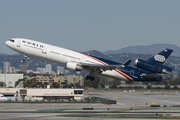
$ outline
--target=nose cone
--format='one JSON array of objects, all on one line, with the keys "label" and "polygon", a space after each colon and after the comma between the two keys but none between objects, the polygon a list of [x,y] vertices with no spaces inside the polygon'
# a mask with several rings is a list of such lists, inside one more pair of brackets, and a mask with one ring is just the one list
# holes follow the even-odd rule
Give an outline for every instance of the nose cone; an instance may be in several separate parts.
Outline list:
[{"label": "nose cone", "polygon": [[6,41],[5,43],[7,47],[9,42],[9,41]]},{"label": "nose cone", "polygon": [[12,48],[12,44],[11,41],[6,41],[5,43],[7,47]]}]

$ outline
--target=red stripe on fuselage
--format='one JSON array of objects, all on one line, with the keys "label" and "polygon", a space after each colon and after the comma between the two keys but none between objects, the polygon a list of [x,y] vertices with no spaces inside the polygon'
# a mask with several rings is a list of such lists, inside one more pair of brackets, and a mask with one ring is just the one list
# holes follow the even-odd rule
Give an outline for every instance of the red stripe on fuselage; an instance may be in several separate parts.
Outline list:
[{"label": "red stripe on fuselage", "polygon": [[[125,77],[127,80],[132,81],[134,80],[125,74],[116,69],[114,69],[115,71]],[[97,59],[87,55],[83,54],[84,55],[99,62],[103,64],[104,65],[109,65]],[[82,53],[81,52],[81,54],[82,54]]]},{"label": "red stripe on fuselage", "polygon": [[114,70],[126,78],[127,80],[132,81],[134,80],[125,74],[116,69],[114,69]]}]

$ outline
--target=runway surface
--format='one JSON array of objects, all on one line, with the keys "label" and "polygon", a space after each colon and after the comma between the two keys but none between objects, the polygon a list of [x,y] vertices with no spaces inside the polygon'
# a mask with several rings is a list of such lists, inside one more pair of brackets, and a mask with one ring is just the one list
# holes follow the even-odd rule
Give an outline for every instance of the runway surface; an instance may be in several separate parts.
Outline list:
[{"label": "runway surface", "polygon": [[[0,103],[0,120],[61,120],[59,119],[66,120],[109,120],[113,118],[113,120],[120,119],[118,118],[123,118],[127,120],[130,119],[137,119],[141,118],[146,119],[161,119],[166,116],[166,119],[180,119],[180,107],[150,107],[150,104],[153,102],[157,104],[162,106],[165,105],[180,105],[180,95],[179,95],[175,93],[170,94],[152,93],[87,93],[89,94],[84,94],[85,97],[98,97],[110,99],[113,99],[113,97],[117,97],[117,104],[115,105],[97,104],[86,103],[88,104],[66,103],[40,103],[36,104],[22,103]],[[93,108],[93,110],[83,110],[83,108]]]},{"label": "runway surface", "polygon": [[93,93],[89,94],[84,94],[85,98],[86,96],[89,97],[99,97],[109,99],[113,99],[113,97],[117,97],[117,103],[120,105],[128,105],[135,104],[142,105],[146,105],[146,103],[150,105],[150,104],[154,102],[155,103],[161,105],[174,105],[179,104],[180,106],[180,95],[177,93],[162,93],[164,94],[160,93]]}]

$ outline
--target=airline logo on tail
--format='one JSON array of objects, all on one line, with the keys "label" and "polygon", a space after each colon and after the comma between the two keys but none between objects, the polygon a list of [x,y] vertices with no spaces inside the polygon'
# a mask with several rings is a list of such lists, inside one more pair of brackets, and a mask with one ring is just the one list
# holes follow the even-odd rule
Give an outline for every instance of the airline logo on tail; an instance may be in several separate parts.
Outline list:
[{"label": "airline logo on tail", "polygon": [[165,62],[165,60],[166,60],[164,56],[158,54],[157,53],[154,57],[155,60],[161,62]]}]

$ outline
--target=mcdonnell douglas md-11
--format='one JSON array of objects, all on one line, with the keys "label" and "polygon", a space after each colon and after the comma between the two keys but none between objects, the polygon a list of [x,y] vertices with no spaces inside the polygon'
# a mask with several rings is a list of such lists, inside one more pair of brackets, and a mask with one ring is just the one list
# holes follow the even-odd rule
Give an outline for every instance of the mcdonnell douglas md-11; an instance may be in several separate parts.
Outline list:
[{"label": "mcdonnell douglas md-11", "polygon": [[82,70],[89,71],[89,75],[87,75],[85,79],[93,81],[95,79],[94,75],[101,75],[110,77],[121,80],[134,81],[140,81],[144,82],[149,81],[161,81],[162,79],[162,75],[172,71],[172,69],[168,67],[163,65],[163,64],[169,56],[173,51],[174,50],[168,49],[162,50],[161,52],[156,54],[147,60],[145,61],[140,59],[136,59],[134,65],[138,68],[127,66],[130,64],[131,60],[129,60],[123,64],[105,59],[89,55],[63,48],[51,45],[36,41],[28,39],[20,38],[13,38],[5,42],[7,46],[15,51],[24,55],[24,59],[23,61],[25,64],[26,60],[27,56],[28,56],[48,61],[63,65],[64,65],[67,70],[76,71],[80,71]]}]

